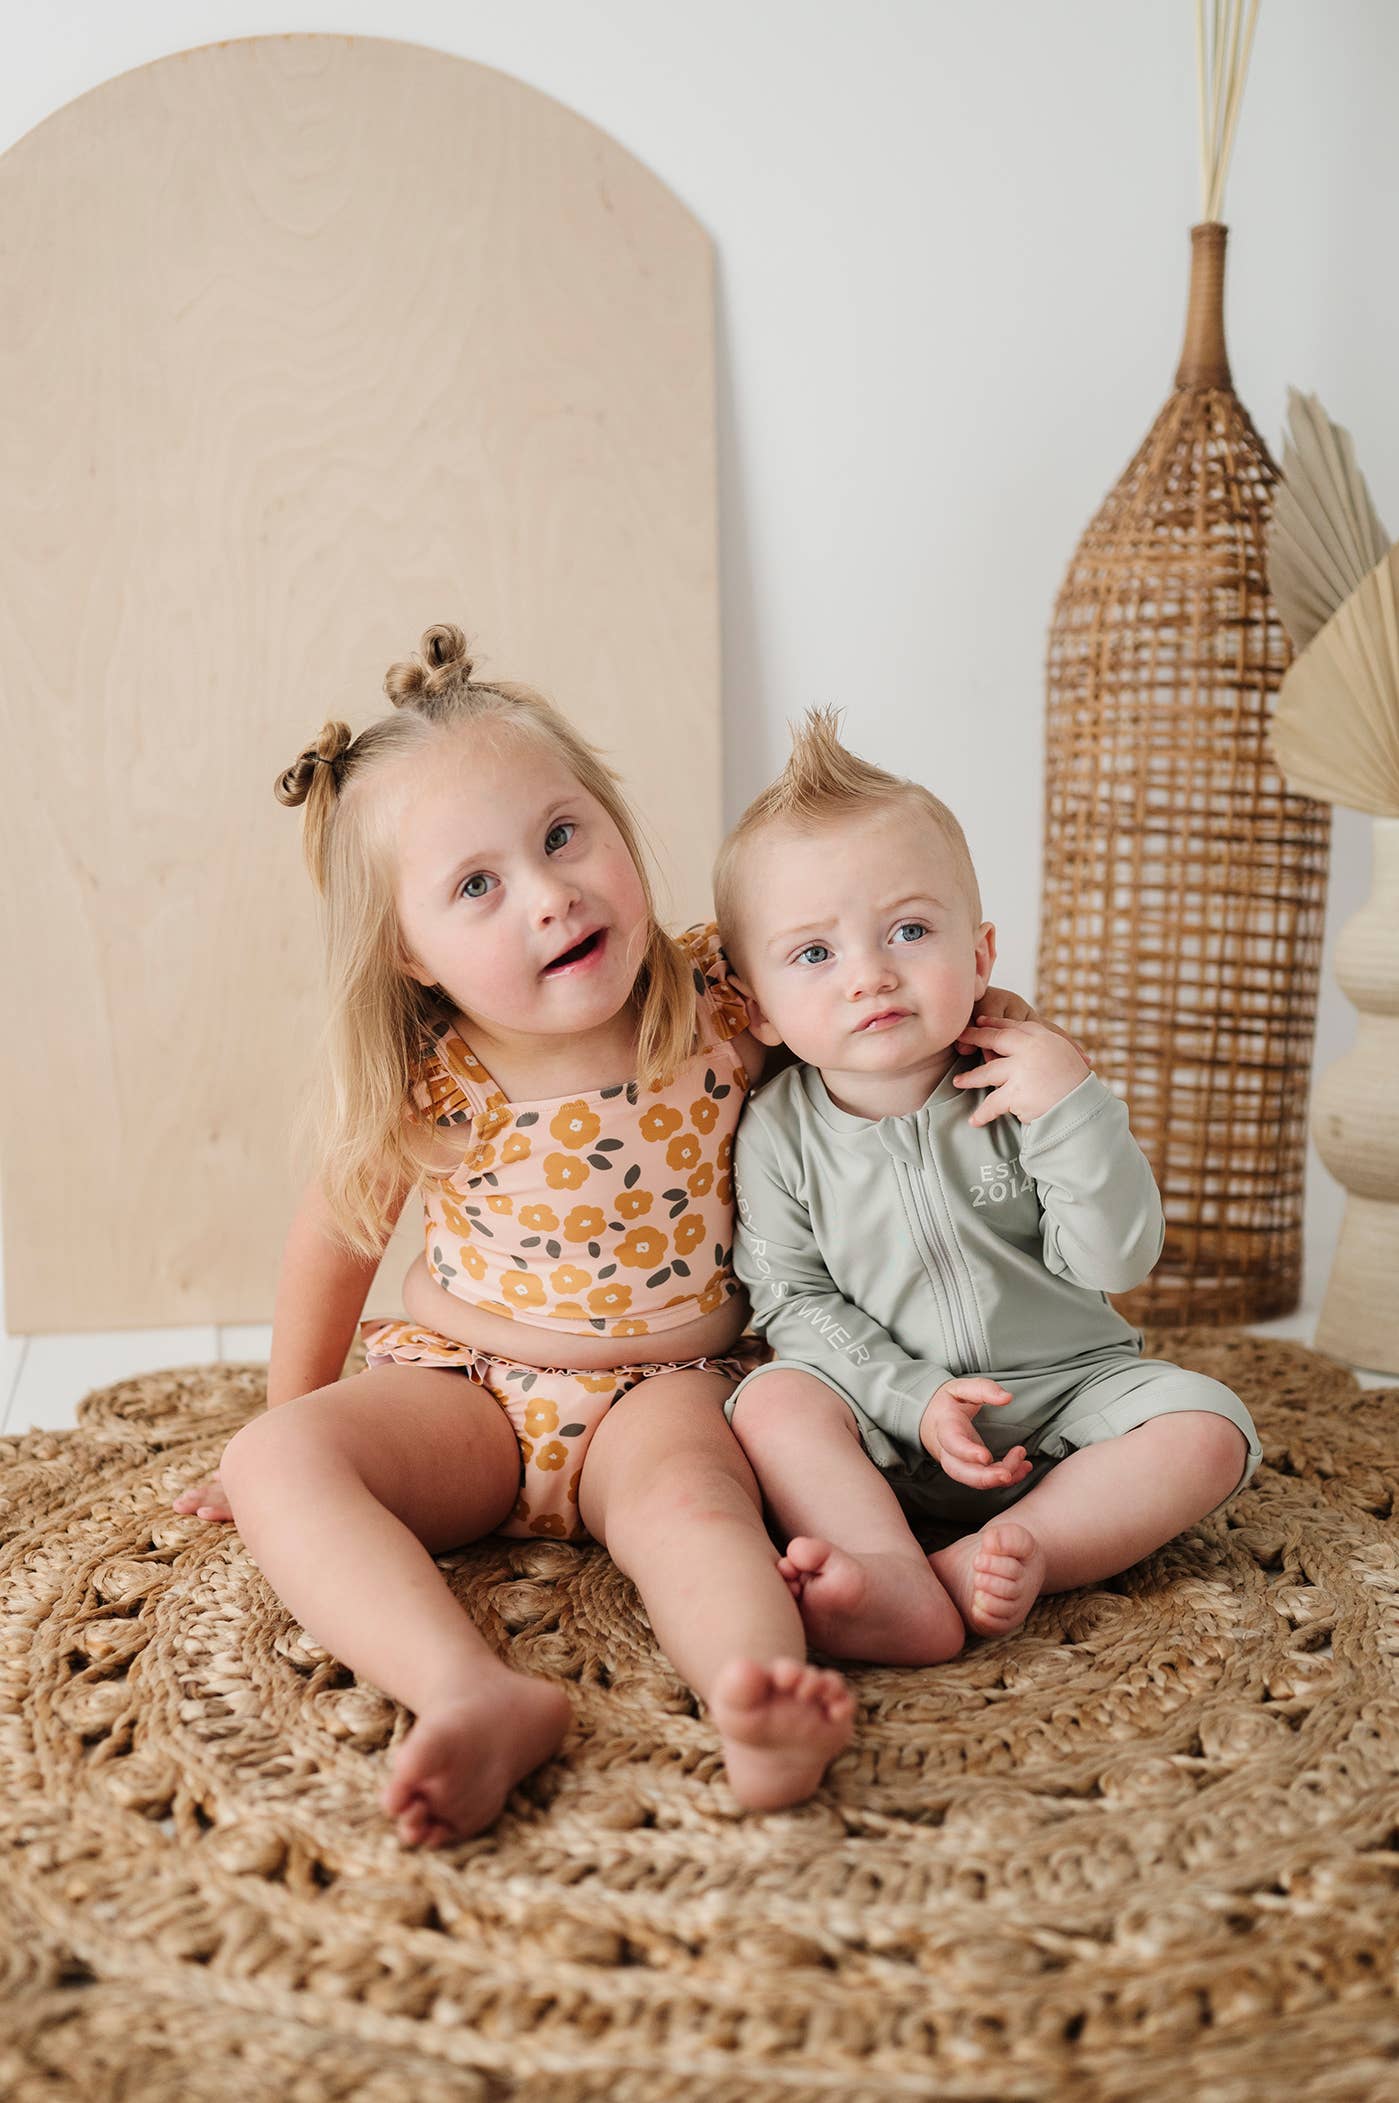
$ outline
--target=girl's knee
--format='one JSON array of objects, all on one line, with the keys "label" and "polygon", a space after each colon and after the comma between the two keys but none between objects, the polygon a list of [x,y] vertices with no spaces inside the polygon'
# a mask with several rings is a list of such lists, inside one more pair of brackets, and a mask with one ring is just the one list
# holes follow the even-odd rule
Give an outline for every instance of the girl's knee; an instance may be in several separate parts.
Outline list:
[{"label": "girl's knee", "polygon": [[292,1447],[304,1456],[310,1450],[334,1451],[333,1413],[316,1405],[325,1391],[319,1390],[267,1409],[241,1426],[226,1443],[218,1467],[219,1478],[232,1495],[235,1484],[263,1475],[279,1456],[284,1464]]}]

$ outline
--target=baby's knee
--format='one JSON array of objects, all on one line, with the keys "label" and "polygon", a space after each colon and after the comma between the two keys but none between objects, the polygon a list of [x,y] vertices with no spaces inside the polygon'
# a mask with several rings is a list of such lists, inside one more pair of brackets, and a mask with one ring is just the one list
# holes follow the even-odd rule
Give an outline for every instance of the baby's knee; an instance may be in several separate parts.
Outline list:
[{"label": "baby's knee", "polygon": [[1227,1496],[1241,1480],[1251,1452],[1249,1437],[1231,1417],[1203,1404],[1199,1408],[1177,1411],[1155,1420],[1163,1434],[1220,1498]]},{"label": "baby's knee", "polygon": [[751,1380],[736,1399],[730,1418],[732,1431],[751,1459],[754,1451],[789,1436],[794,1427],[808,1433],[821,1421],[841,1425],[858,1437],[854,1420],[844,1399],[814,1375],[783,1368]]}]

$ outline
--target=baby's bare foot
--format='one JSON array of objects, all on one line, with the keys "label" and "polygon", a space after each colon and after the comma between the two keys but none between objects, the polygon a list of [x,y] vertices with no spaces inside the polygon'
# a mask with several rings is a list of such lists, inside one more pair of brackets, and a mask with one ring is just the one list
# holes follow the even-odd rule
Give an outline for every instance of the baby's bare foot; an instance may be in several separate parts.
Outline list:
[{"label": "baby's bare foot", "polygon": [[550,1683],[507,1670],[501,1677],[422,1710],[395,1756],[390,1779],[380,1794],[383,1809],[396,1819],[399,1837],[405,1846],[439,1846],[471,1837],[494,1822],[513,1786],[557,1750],[572,1714],[566,1693]]},{"label": "baby's bare foot", "polygon": [[814,1647],[832,1656],[886,1664],[926,1664],[944,1661],[960,1651],[964,1638],[961,1614],[914,1542],[907,1556],[889,1552],[850,1552],[813,1537],[794,1537],[778,1567],[798,1603],[806,1633]]},{"label": "baby's bare foot", "polygon": [[780,1659],[767,1666],[750,1660],[736,1660],[724,1667],[714,1684],[708,1707],[722,1738],[727,1774],[735,1795],[746,1808],[769,1811],[803,1801],[814,1792],[831,1760],[849,1743],[853,1731],[854,1697],[839,1674],[790,1659]]},{"label": "baby's bare foot", "polygon": [[1004,1518],[988,1525],[977,1534],[970,1534],[928,1557],[933,1570],[956,1603],[970,1631],[980,1634],[1005,1634],[1021,1626],[1043,1586],[1047,1558],[1038,1542],[1024,1525]]}]

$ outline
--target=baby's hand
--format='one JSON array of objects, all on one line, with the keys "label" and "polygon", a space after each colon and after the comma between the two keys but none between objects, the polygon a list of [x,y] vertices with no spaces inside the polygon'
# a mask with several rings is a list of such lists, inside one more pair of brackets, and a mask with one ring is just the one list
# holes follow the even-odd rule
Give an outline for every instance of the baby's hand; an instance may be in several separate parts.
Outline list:
[{"label": "baby's hand", "polygon": [[211,1522],[231,1521],[233,1517],[220,1478],[216,1475],[206,1483],[186,1490],[173,1500],[172,1509],[186,1515],[196,1515]]},{"label": "baby's hand", "polygon": [[979,1010],[976,1023],[965,1028],[959,1041],[963,1048],[983,1051],[983,1064],[953,1076],[954,1087],[992,1090],[971,1115],[970,1122],[978,1127],[1009,1111],[1025,1124],[1041,1115],[1071,1092],[1092,1070],[1071,1037],[1037,1020],[1005,1020],[986,1026]]},{"label": "baby's hand", "polygon": [[[1056,1024],[1041,1016],[1019,995],[993,985],[988,987],[974,1011],[974,1022],[987,1024],[1003,1021],[1034,1021],[1078,1047],[1074,1040]],[[965,1031],[956,1044],[959,1051],[965,1052],[977,1048],[967,1041]]]},{"label": "baby's hand", "polygon": [[982,1406],[1003,1406],[1012,1399],[1010,1393],[991,1379],[979,1376],[946,1381],[935,1393],[925,1408],[920,1424],[920,1442],[951,1479],[973,1487],[1009,1487],[1023,1480],[1032,1467],[1023,1446],[1017,1445],[996,1462],[971,1428],[971,1419]]}]

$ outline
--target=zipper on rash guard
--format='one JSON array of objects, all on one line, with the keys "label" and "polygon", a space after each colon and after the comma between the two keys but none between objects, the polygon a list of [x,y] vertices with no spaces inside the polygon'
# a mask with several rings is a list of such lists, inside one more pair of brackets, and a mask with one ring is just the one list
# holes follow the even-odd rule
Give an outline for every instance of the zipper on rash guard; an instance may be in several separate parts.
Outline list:
[{"label": "zipper on rash guard", "polygon": [[939,1286],[948,1311],[951,1339],[961,1360],[959,1374],[977,1370],[977,1355],[969,1327],[965,1321],[958,1289],[955,1267],[932,1218],[923,1185],[923,1173],[900,1159],[895,1159],[893,1166],[902,1186],[912,1196],[912,1212],[920,1231],[924,1264]]}]

